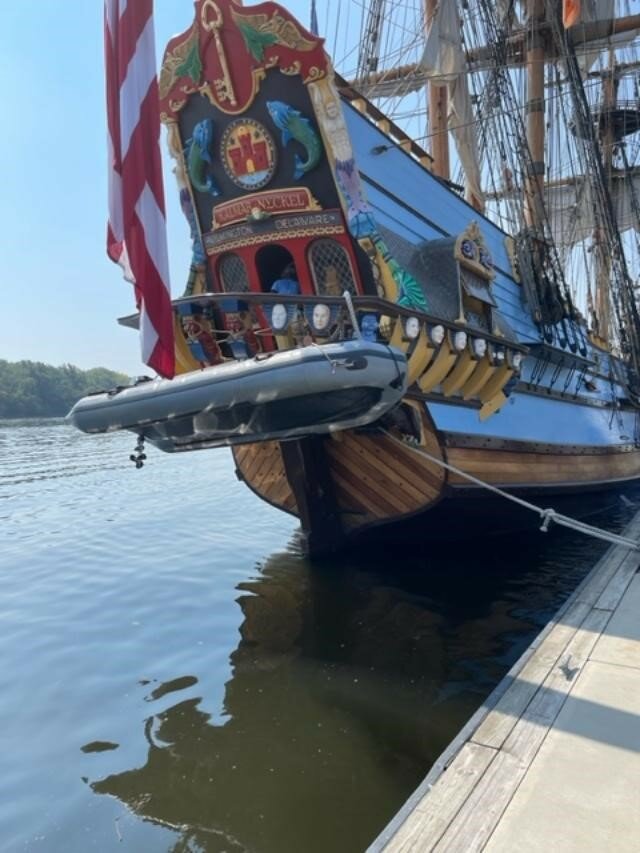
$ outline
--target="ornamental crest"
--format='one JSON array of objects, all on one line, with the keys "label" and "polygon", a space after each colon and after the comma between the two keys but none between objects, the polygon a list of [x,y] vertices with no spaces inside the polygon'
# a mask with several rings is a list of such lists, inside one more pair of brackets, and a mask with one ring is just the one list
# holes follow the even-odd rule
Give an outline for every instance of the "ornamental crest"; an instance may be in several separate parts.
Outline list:
[{"label": "ornamental crest", "polygon": [[235,184],[246,190],[254,190],[262,188],[273,178],[276,168],[276,149],[273,139],[265,127],[254,119],[245,118],[233,121],[228,125],[223,135],[221,145],[221,159],[226,173]]},{"label": "ornamental crest", "polygon": [[492,280],[495,276],[493,261],[477,222],[475,220],[470,222],[469,227],[457,238],[454,248],[454,256],[462,265],[472,270],[485,279]]},{"label": "ornamental crest", "polygon": [[303,28],[287,10],[272,2],[265,2],[253,7],[245,7],[231,0],[194,0],[194,23],[186,32],[171,39],[165,52],[159,83],[160,111],[163,122],[175,121],[192,94],[199,93],[205,95],[214,107],[229,115],[241,115],[251,106],[268,69],[276,68],[286,75],[299,75],[305,84],[326,77],[328,61],[323,49],[323,40]]}]

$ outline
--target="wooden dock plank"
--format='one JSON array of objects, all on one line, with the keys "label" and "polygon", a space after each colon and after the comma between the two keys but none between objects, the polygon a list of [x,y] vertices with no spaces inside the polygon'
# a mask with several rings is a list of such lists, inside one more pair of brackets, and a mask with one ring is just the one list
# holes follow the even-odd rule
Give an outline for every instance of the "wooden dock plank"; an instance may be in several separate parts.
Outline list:
[{"label": "wooden dock plank", "polygon": [[436,844],[471,792],[478,781],[497,754],[496,750],[471,743],[466,743],[441,778],[433,787],[430,793],[430,806],[426,813],[423,806],[419,805],[405,822],[400,832],[394,837],[393,842],[387,849],[396,853],[428,853]]},{"label": "wooden dock plank", "polygon": [[530,703],[538,688],[539,683],[545,676],[549,668],[546,662],[541,663],[535,659],[530,661],[518,678],[514,680],[495,708],[489,713],[472,738],[472,742],[494,748],[500,748],[511,733],[516,724],[519,717]]},{"label": "wooden dock plank", "polygon": [[529,765],[561,709],[575,682],[575,678],[587,660],[610,616],[606,611],[592,611],[565,650],[561,661],[553,667],[537,691],[522,717],[518,720],[504,746],[505,751],[516,756]]},{"label": "wooden dock plank", "polygon": [[596,602],[595,606],[600,609],[613,611],[618,605],[638,568],[640,559],[637,553],[632,553],[625,557],[625,558],[615,574],[611,579]]},{"label": "wooden dock plank", "polygon": [[[481,850],[516,851],[520,836],[512,814],[527,815],[527,797],[535,798],[540,827],[545,825],[545,796],[539,786],[528,785],[529,773],[540,764],[539,756],[544,754],[547,768],[553,765],[546,742],[553,739],[554,749],[564,750],[573,736],[570,730],[557,729],[558,720],[579,719],[584,731],[598,731],[598,739],[588,750],[603,751],[604,759],[627,775],[627,788],[633,788],[634,761],[633,752],[639,729],[629,713],[608,705],[605,673],[597,686],[593,682],[594,667],[609,667],[621,684],[627,671],[631,691],[640,670],[640,585],[638,553],[617,545],[607,552],[450,745],[399,814],[369,848],[369,853],[415,853],[434,850],[461,853]],[[592,673],[589,690],[600,689],[604,698],[592,709],[572,695],[582,693],[583,674]],[[603,781],[588,779],[592,808],[583,810],[586,820],[597,821]],[[566,851],[583,849],[571,845],[590,837],[573,830],[568,822],[566,831],[570,837]],[[527,838],[526,850],[557,849],[536,836]],[[640,538],[640,512],[624,532],[627,537]],[[616,702],[622,707],[635,705],[618,686]],[[580,771],[574,774],[578,790],[566,797],[579,796]],[[608,837],[599,825],[598,838]],[[589,840],[589,851],[599,849]],[[556,842],[559,835],[555,826],[553,836]],[[611,744],[624,746],[612,751]],[[509,833],[502,829],[509,822]]]},{"label": "wooden dock plank", "polygon": [[588,581],[578,595],[578,600],[593,606],[611,579],[615,574],[625,558],[625,553],[618,549],[613,549],[607,552],[600,564],[599,569]]},{"label": "wooden dock plank", "polygon": [[433,849],[437,853],[473,853],[481,850],[494,830],[520,782],[526,773],[527,766],[518,759],[504,751],[500,751],[473,790],[440,840]]},{"label": "wooden dock plank", "polygon": [[576,680],[576,684],[485,848],[483,853],[556,853],[638,853],[640,833],[640,797],[637,782],[640,777],[640,669],[605,665],[589,660]]},{"label": "wooden dock plank", "polygon": [[[460,750],[474,738],[483,722],[515,682],[551,632],[576,602],[585,599],[586,603],[593,604],[628,552],[623,549],[609,549],[568,599],[560,607],[554,619],[549,622],[534,639],[522,655],[512,666],[504,678],[496,687],[434,763],[426,777],[369,848],[369,853],[376,853],[383,850],[419,803],[433,788],[443,772],[449,767]],[[640,513],[625,530],[625,536],[640,536]],[[504,735],[504,740],[515,723],[515,718]],[[533,670],[528,670],[530,681]],[[543,673],[539,677],[539,683],[543,680]]]},{"label": "wooden dock plank", "polygon": [[[434,849],[438,851],[464,851],[481,850],[497,825],[501,816],[522,780],[561,709],[574,683],[574,676],[569,673],[575,669],[575,674],[582,668],[611,615],[606,612],[592,610],[563,649],[567,657],[567,668],[556,664],[549,673],[549,665],[545,664],[547,675],[542,686],[533,682],[534,694],[524,713],[516,722],[495,761],[495,770],[489,768],[479,781],[473,793],[451,822],[440,843]],[[426,803],[421,809],[426,811]]]},{"label": "wooden dock plank", "polygon": [[561,622],[554,624],[536,650],[536,654],[526,665],[502,697],[496,706],[487,716],[474,735],[472,741],[499,749],[505,741],[531,701],[552,667],[558,663],[578,629],[590,612],[589,604],[577,601],[565,611]]},{"label": "wooden dock plank", "polygon": [[633,666],[640,669],[640,644],[636,639],[640,622],[640,575],[636,574],[629,585],[622,601],[612,616],[605,630],[599,639],[591,655],[591,660],[606,663],[628,666]]}]

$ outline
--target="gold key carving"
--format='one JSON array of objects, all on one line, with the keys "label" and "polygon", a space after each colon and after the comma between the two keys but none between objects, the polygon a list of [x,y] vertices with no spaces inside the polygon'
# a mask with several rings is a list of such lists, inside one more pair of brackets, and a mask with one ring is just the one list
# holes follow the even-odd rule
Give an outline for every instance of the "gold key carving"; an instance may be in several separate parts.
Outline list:
[{"label": "gold key carving", "polygon": [[215,80],[214,84],[218,98],[222,101],[229,101],[234,108],[237,104],[226,56],[220,35],[220,31],[223,22],[222,13],[214,0],[205,0],[201,8],[201,22],[203,29],[213,33],[215,43],[222,72],[222,79]]}]

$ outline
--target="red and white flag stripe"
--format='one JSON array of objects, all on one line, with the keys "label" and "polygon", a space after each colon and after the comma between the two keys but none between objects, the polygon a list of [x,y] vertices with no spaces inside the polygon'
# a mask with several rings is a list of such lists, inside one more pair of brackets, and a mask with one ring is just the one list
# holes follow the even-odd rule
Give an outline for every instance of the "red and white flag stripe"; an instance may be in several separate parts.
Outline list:
[{"label": "red and white flag stripe", "polygon": [[170,293],[162,169],[159,141],[160,129],[153,23],[153,0],[105,0],[105,46],[109,172],[109,218],[107,238],[107,252],[110,258],[121,265],[125,278],[134,284],[137,304],[141,314],[140,324],[142,359],[164,377],[172,377],[175,372],[173,318]]}]

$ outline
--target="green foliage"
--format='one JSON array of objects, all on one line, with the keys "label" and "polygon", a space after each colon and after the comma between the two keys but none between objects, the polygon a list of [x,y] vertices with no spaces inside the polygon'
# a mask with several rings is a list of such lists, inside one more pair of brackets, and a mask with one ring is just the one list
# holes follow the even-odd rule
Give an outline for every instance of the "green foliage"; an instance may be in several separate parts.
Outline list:
[{"label": "green foliage", "polygon": [[10,362],[0,359],[0,418],[51,417],[65,416],[77,400],[93,391],[109,389],[117,385],[128,384],[129,378],[123,374],[99,367],[84,371],[72,365],[65,365],[58,367],[31,361]]}]

